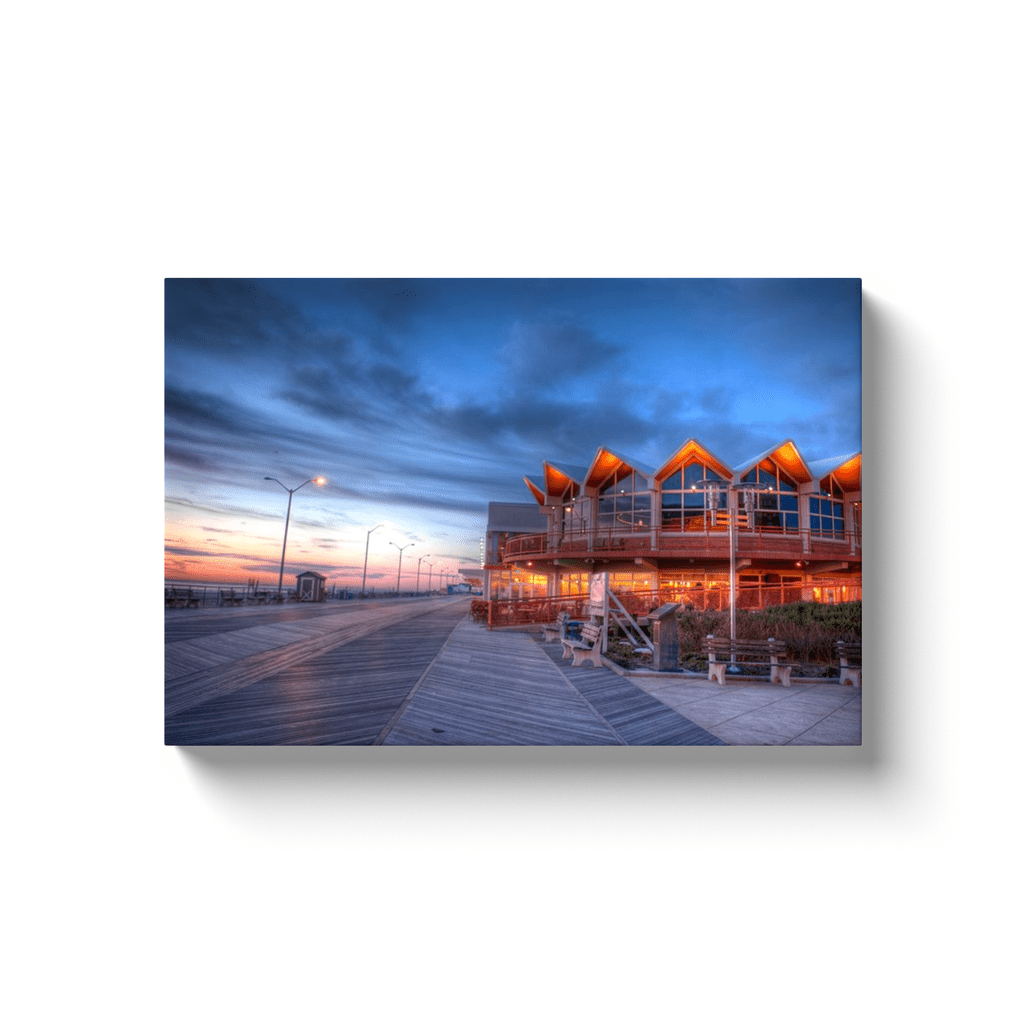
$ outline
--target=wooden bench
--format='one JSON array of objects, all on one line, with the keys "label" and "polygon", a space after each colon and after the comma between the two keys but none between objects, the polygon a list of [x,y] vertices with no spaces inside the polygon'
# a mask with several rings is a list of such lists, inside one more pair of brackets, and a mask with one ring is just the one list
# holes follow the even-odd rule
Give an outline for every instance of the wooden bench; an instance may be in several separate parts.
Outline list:
[{"label": "wooden bench", "polygon": [[786,654],[784,643],[773,638],[763,641],[731,641],[727,638],[719,638],[708,634],[704,644],[708,659],[708,679],[724,686],[726,674],[735,655],[736,665],[742,667],[743,671],[739,678],[750,678],[750,669],[760,669],[753,676],[767,677],[771,683],[790,687],[790,675],[795,663],[784,661]]},{"label": "wooden bench", "polygon": [[564,611],[559,613],[554,623],[542,624],[542,628],[544,632],[544,643],[553,642],[567,637],[572,638],[572,634],[576,632],[581,623],[571,619],[568,613]]},{"label": "wooden bench", "polygon": [[192,589],[171,588],[169,589],[165,588],[165,607],[199,607],[200,603],[200,596],[193,593]]},{"label": "wooden bench", "polygon": [[840,685],[851,685],[855,688],[861,688],[862,642],[836,641],[837,652],[840,662]]},{"label": "wooden bench", "polygon": [[573,659],[572,666],[577,667],[585,663],[593,667],[602,667],[601,656],[601,645],[602,627],[594,622],[582,624],[580,640],[567,637],[561,639],[564,651],[563,661],[571,655]]},{"label": "wooden bench", "polygon": [[241,606],[245,601],[245,594],[236,594],[233,588],[231,590],[219,590],[219,603],[223,605]]}]

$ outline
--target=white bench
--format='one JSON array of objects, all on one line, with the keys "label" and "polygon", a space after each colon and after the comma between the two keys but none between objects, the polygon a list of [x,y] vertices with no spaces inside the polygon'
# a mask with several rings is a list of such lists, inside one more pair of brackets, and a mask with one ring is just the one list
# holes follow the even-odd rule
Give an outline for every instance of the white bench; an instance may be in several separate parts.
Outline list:
[{"label": "white bench", "polygon": [[718,638],[709,634],[705,640],[705,648],[708,658],[708,679],[724,686],[726,673],[735,657],[737,665],[745,670],[738,678],[750,678],[750,668],[763,670],[754,674],[755,677],[767,677],[771,683],[790,687],[790,676],[795,664],[782,661],[786,655],[784,642],[771,638],[765,641],[731,641],[727,638]]}]

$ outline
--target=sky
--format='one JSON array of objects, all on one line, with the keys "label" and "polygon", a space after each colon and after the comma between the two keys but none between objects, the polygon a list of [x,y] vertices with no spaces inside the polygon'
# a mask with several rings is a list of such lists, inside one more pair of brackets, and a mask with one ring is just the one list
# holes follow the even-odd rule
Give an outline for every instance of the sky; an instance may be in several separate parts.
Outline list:
[{"label": "sky", "polygon": [[165,578],[277,585],[289,490],[322,475],[326,484],[305,483],[292,497],[284,576],[286,588],[306,569],[321,572],[334,585],[360,588],[365,567],[367,589],[394,589],[400,568],[403,592],[436,584],[441,574],[478,567],[489,502],[532,502],[522,476],[540,476],[543,462],[587,467],[601,445],[657,469],[692,437],[733,467],[790,438],[808,462],[861,451],[861,283],[859,279],[223,279],[165,281]]}]

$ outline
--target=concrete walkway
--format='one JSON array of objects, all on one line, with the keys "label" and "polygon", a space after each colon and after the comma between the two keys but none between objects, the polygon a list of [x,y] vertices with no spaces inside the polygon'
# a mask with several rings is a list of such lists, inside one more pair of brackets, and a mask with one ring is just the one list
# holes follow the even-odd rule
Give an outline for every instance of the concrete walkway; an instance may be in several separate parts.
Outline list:
[{"label": "concrete walkway", "polygon": [[862,718],[861,690],[835,683],[794,683],[788,688],[766,683],[730,683],[720,686],[702,677],[666,677],[636,676],[631,682],[731,745],[860,745]]}]

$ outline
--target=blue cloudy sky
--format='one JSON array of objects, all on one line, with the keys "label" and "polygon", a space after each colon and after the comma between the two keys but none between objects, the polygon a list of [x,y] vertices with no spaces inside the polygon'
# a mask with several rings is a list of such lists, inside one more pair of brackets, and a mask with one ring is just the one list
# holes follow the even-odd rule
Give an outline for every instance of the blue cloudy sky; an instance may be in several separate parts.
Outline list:
[{"label": "blue cloudy sky", "polygon": [[532,501],[521,477],[540,473],[542,460],[586,466],[601,444],[656,467],[692,436],[733,466],[790,437],[809,461],[861,450],[861,291],[858,279],[790,280],[557,279],[171,280],[166,281],[165,409],[166,573],[169,578],[277,579],[287,495],[268,475],[291,487],[322,473],[326,487],[306,486],[294,496],[285,575],[316,568],[338,584],[361,582],[368,528],[384,523],[371,537],[367,585],[393,586],[403,545],[403,589],[418,566],[424,575],[478,563],[488,501]]}]

